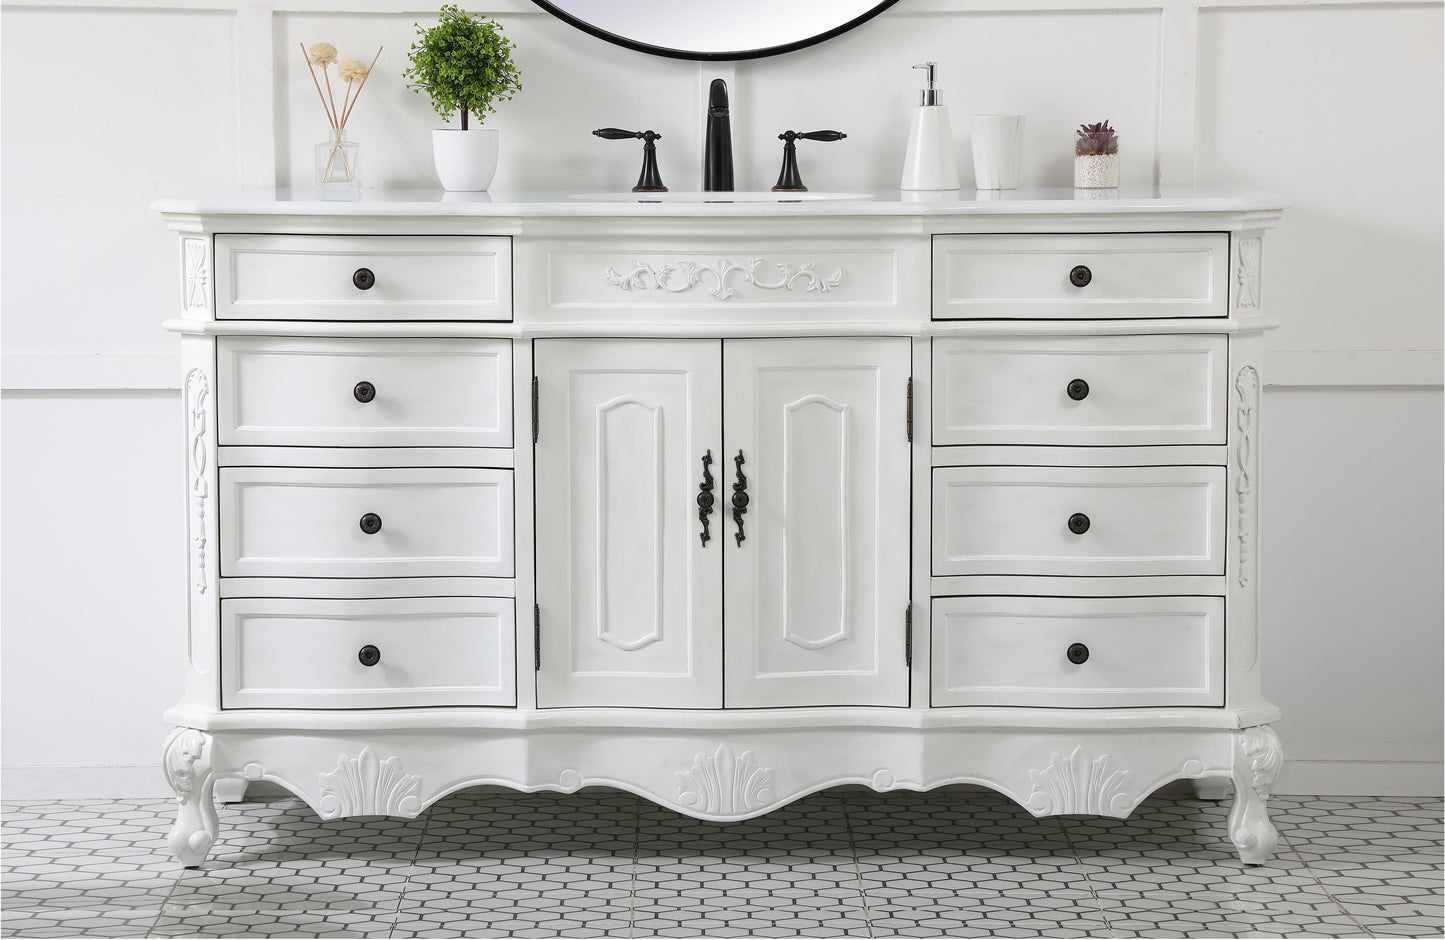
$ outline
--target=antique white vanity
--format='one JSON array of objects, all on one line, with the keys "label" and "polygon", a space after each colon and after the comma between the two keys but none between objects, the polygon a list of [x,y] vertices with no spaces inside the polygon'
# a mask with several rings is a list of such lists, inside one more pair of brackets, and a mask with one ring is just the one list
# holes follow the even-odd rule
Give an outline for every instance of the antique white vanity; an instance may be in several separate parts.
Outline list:
[{"label": "antique white vanity", "polygon": [[1260,687],[1257,557],[1263,310],[1260,246],[1282,203],[1261,194],[1123,192],[1108,200],[1076,200],[1071,190],[903,201],[897,192],[834,200],[690,202],[499,193],[470,198],[418,192],[323,204],[306,193],[168,201],[158,206],[179,237],[178,314],[184,373],[189,609],[185,689],[163,760],[180,805],[170,847],[186,866],[201,864],[217,835],[216,783],[269,780],[299,795],[322,817],[417,814],[444,794],[479,783],[541,791],[616,786],[695,817],[723,821],[752,817],[833,784],[919,790],[965,782],[1000,790],[1033,813],[1126,816],[1151,790],[1184,777],[1215,798],[1235,792],[1228,832],[1245,863],[1263,863],[1277,841],[1264,807],[1282,755]]}]

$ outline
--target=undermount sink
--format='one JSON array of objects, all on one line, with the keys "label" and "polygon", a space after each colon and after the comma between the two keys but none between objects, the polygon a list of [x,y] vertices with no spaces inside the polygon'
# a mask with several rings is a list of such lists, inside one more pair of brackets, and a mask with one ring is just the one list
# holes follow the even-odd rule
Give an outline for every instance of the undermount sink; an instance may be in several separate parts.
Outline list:
[{"label": "undermount sink", "polygon": [[871,198],[871,194],[861,193],[804,191],[800,192],[747,191],[727,192],[669,191],[656,193],[611,192],[574,194],[572,198],[585,201],[666,203],[754,203],[847,200]]}]

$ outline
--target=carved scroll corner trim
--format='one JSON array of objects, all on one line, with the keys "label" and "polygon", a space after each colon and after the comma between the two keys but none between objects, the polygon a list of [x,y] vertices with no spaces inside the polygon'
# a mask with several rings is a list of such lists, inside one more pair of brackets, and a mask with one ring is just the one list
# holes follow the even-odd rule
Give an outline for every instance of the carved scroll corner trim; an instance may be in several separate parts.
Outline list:
[{"label": "carved scroll corner trim", "polygon": [[208,377],[204,371],[194,367],[187,374],[184,381],[188,446],[188,462],[191,502],[191,520],[190,547],[194,572],[193,586],[198,593],[205,594],[209,585],[206,558],[206,533],[207,511],[210,494],[208,479],[208,467],[209,425],[207,419],[210,393]]},{"label": "carved scroll corner trim", "polygon": [[1237,297],[1236,309],[1241,310],[1252,310],[1260,308],[1261,257],[1262,251],[1262,239],[1258,236],[1242,238],[1238,241],[1236,275]]},{"label": "carved scroll corner trim", "polygon": [[210,771],[208,750],[212,740],[210,735],[196,729],[182,727],[174,729],[167,739],[163,754],[163,768],[168,783],[174,792],[178,803],[186,804],[194,798],[203,779]]},{"label": "carved scroll corner trim", "polygon": [[1238,396],[1235,417],[1238,439],[1235,449],[1236,461],[1236,483],[1238,562],[1237,580],[1240,587],[1249,586],[1254,565],[1252,512],[1254,504],[1254,478],[1256,470],[1255,435],[1260,394],[1260,380],[1258,372],[1252,365],[1246,365],[1238,371],[1234,385]]},{"label": "carved scroll corner trim", "polygon": [[206,240],[198,238],[186,238],[182,240],[185,284],[185,310],[192,312],[206,312],[209,306],[210,268]]},{"label": "carved scroll corner trim", "polygon": [[1277,734],[1270,725],[1260,725],[1246,729],[1239,733],[1240,754],[1249,762],[1251,785],[1261,800],[1267,801],[1281,771],[1283,763],[1283,747]]}]

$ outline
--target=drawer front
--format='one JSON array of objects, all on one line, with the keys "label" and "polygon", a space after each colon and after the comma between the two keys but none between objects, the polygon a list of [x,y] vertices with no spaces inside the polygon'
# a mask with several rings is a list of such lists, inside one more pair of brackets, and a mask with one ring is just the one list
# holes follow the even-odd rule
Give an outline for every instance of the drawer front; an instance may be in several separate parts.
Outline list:
[{"label": "drawer front", "polygon": [[1218,597],[1126,597],[1080,598],[978,596],[938,598],[933,601],[932,705],[1050,706],[1054,707],[1217,706],[1223,705],[1224,600]]},{"label": "drawer front", "polygon": [[1227,377],[1227,338],[1222,335],[1109,336],[1105,337],[1019,337],[937,338],[933,344],[933,437],[937,445],[1004,444],[1112,445],[1219,444],[1226,443]]},{"label": "drawer front", "polygon": [[780,319],[832,322],[909,322],[927,301],[928,244],[921,239],[895,243],[876,238],[837,238],[741,239],[711,236],[707,238],[628,239],[630,243],[601,247],[598,240],[549,240],[526,248],[539,255],[523,266],[531,278],[529,315],[546,323],[690,323],[702,314],[739,323],[775,324]]},{"label": "drawer front", "polygon": [[508,237],[434,236],[217,235],[215,248],[217,317],[221,319],[387,320],[440,320],[503,321],[512,319],[511,284],[511,241]]},{"label": "drawer front", "polygon": [[218,442],[223,445],[345,446],[355,447],[440,446],[510,447],[512,443],[512,349],[510,340],[391,338],[305,338],[228,336],[217,339],[217,363],[220,392]]},{"label": "drawer front", "polygon": [[482,469],[336,469],[224,467],[220,471],[221,507],[221,574],[226,577],[513,577],[513,471]]},{"label": "drawer front", "polygon": [[1157,234],[1051,235],[951,235],[934,237],[934,319],[1008,318],[1049,319],[1220,317],[1227,316],[1228,235],[1224,233],[1165,233]]},{"label": "drawer front", "polygon": [[970,467],[938,468],[933,471],[933,574],[940,576],[992,574],[1086,576],[1169,575],[1221,575],[1224,569],[1224,467],[1177,467],[1071,468],[1043,467]]},{"label": "drawer front", "polygon": [[222,705],[226,708],[365,708],[426,706],[515,705],[514,601],[506,598],[437,598],[334,600],[252,598],[224,600],[221,605]]}]

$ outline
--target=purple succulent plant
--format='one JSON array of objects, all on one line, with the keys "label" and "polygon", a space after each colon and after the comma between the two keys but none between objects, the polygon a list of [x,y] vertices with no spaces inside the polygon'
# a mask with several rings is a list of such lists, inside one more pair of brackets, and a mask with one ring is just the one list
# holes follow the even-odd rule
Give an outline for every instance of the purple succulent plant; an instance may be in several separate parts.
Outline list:
[{"label": "purple succulent plant", "polygon": [[1076,155],[1094,155],[1118,153],[1118,140],[1115,130],[1110,127],[1107,118],[1104,122],[1093,124],[1081,124],[1077,132]]}]

